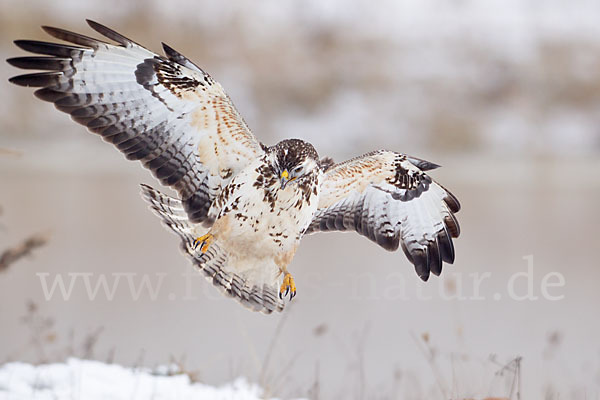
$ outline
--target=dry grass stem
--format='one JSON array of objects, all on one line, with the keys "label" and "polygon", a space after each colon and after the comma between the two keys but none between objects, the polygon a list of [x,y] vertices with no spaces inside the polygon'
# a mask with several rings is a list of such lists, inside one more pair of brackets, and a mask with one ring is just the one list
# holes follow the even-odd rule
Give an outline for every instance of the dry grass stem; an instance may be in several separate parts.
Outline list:
[{"label": "dry grass stem", "polygon": [[11,248],[6,249],[0,256],[0,272],[7,270],[11,265],[20,259],[30,255],[34,249],[44,246],[49,241],[49,234],[39,234],[39,233],[31,236],[19,244]]}]

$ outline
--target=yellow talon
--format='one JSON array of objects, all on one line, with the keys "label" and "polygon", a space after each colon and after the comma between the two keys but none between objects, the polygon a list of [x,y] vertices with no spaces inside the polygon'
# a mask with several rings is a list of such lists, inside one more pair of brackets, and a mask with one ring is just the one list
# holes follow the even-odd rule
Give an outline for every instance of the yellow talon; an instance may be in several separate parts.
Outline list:
[{"label": "yellow talon", "polygon": [[200,250],[202,253],[206,253],[214,237],[212,234],[208,233],[204,235],[195,239],[194,242],[194,248],[197,248],[200,244]]},{"label": "yellow talon", "polygon": [[291,300],[295,297],[296,293],[296,288],[295,283],[293,278],[289,272],[286,272],[284,276],[283,282],[280,288],[280,292],[279,295],[280,299],[283,297],[287,296],[288,293],[290,293],[290,300]]}]

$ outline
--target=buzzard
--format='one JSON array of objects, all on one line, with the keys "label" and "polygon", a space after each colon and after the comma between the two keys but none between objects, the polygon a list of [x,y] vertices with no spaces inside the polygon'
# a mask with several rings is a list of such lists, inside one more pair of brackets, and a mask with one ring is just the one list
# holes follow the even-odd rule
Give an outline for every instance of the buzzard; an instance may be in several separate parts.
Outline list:
[{"label": "buzzard", "polygon": [[400,246],[422,280],[441,273],[443,262],[453,264],[455,256],[452,239],[459,236],[459,226],[454,215],[461,208],[456,198],[425,172],[439,166],[421,159],[392,151],[376,151],[336,164],[329,158],[320,159],[312,144],[296,139],[285,140],[268,147],[256,139],[219,83],[203,70],[180,53],[163,43],[164,55],[157,54],[101,24],[88,20],[88,25],[113,43],[52,27],[42,27],[48,34],[69,43],[65,44],[19,39],[14,43],[23,50],[40,55],[12,58],[7,61],[18,68],[44,71],[12,77],[9,81],[20,86],[37,87],[35,95],[42,100],[54,103],[55,107],[117,147],[129,160],[138,160],[164,185],[172,188],[179,194],[176,198],[163,194],[147,185],[142,185],[142,195],[162,221],[181,238],[181,248],[213,284],[251,309],[268,313],[284,309],[286,295],[291,300],[296,294],[295,282],[288,270],[302,237],[307,234],[330,231],[354,231],[368,238],[387,250],[395,252]]}]

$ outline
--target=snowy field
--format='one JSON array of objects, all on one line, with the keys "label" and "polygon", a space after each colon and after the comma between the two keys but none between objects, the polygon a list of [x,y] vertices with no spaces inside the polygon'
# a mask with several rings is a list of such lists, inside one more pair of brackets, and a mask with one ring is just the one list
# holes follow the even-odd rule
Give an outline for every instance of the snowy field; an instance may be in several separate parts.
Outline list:
[{"label": "snowy field", "polygon": [[262,390],[257,386],[249,383],[242,377],[232,383],[217,387],[191,382],[187,374],[173,374],[167,366],[154,371],[146,369],[132,369],[113,364],[70,358],[67,362],[35,366],[30,364],[17,362],[0,366],[0,399],[5,400],[164,400],[183,400],[187,399],[202,400],[229,400],[233,399],[246,400],[264,399]]}]

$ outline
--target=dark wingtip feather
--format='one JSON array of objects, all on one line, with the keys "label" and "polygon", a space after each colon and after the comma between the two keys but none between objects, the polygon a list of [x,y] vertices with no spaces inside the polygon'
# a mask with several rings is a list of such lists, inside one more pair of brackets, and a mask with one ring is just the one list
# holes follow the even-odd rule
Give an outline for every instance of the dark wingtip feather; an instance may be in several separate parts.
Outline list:
[{"label": "dark wingtip feather", "polygon": [[170,46],[163,42],[161,42],[164,51],[166,56],[171,60],[176,62],[179,64],[184,66],[188,68],[194,69],[200,72],[205,73],[201,68],[186,57],[182,54],[174,49]]},{"label": "dark wingtip feather", "polygon": [[430,274],[429,263],[429,257],[428,252],[426,247],[425,250],[414,250],[411,254],[411,260],[414,265],[416,273],[422,280],[426,282],[429,278]]},{"label": "dark wingtip feather", "polygon": [[453,213],[456,213],[460,211],[461,207],[460,203],[456,197],[451,193],[447,191],[446,190],[447,195],[444,199],[445,202]]},{"label": "dark wingtip feather", "polygon": [[458,222],[455,216],[451,213],[450,213],[444,217],[443,220],[447,228],[449,233],[452,238],[458,238],[460,235],[460,227]]},{"label": "dark wingtip feather", "polygon": [[454,213],[456,213],[460,211],[461,207],[459,200],[447,189],[443,186],[436,182],[444,191],[446,195],[445,196],[443,200],[451,211]]},{"label": "dark wingtip feather", "polygon": [[423,171],[427,171],[435,169],[441,167],[441,166],[432,162],[421,159],[416,157],[410,156],[407,155],[406,158],[408,161]]},{"label": "dark wingtip feather", "polygon": [[10,58],[6,60],[9,64],[15,67],[23,69],[45,70],[50,71],[59,71],[63,70],[69,66],[70,59],[66,58],[48,57],[39,57],[36,56],[32,57],[18,57]]},{"label": "dark wingtip feather", "polygon": [[19,65],[19,59],[23,57],[17,57],[13,58],[10,58],[5,61],[12,66],[14,66],[18,68],[24,68]]},{"label": "dark wingtip feather", "polygon": [[62,40],[86,47],[97,48],[99,43],[106,43],[96,39],[80,34],[76,33],[63,29],[54,27],[46,26],[42,26],[42,28],[45,32],[54,37]]},{"label": "dark wingtip feather", "polygon": [[126,47],[133,45],[137,43],[115,31],[99,23],[89,19],[85,19],[89,26],[97,32],[110,39],[115,41],[120,44]]},{"label": "dark wingtip feather", "polygon": [[429,244],[428,248],[429,268],[432,273],[437,276],[441,275],[442,269],[442,258],[440,252],[439,246],[437,240],[437,236],[435,241]]},{"label": "dark wingtip feather", "polygon": [[72,57],[74,51],[79,52],[85,51],[87,48],[81,47],[40,41],[32,40],[15,40],[13,43],[21,49],[32,53],[62,57]]},{"label": "dark wingtip feather", "polygon": [[437,239],[439,245],[441,256],[443,261],[449,264],[453,264],[455,259],[455,253],[454,246],[452,240],[447,231],[446,226],[442,231],[438,232]]},{"label": "dark wingtip feather", "polygon": [[161,44],[165,53],[165,54],[168,58],[177,59],[181,54],[175,50],[170,46],[164,42],[161,42]]},{"label": "dark wingtip feather", "polygon": [[29,47],[32,42],[35,42],[42,43],[38,41],[26,40],[18,39],[20,40],[15,40],[14,39],[13,44],[22,49],[26,51],[30,51],[29,48]]},{"label": "dark wingtip feather", "polygon": [[9,78],[9,82],[20,86],[29,87],[44,87],[54,85],[57,83],[62,73],[58,72],[47,72],[45,73],[41,73],[29,74],[21,75]]}]

